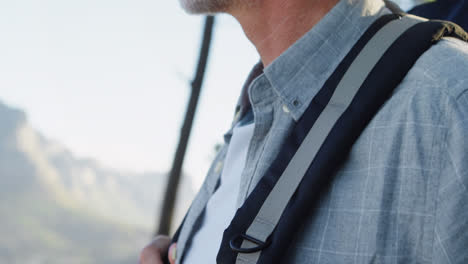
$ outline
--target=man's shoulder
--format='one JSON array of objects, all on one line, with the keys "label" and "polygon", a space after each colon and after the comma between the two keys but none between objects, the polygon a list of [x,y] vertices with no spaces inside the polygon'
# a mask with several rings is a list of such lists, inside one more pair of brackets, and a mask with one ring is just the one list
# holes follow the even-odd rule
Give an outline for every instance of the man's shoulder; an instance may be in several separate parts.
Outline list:
[{"label": "man's shoulder", "polygon": [[[421,55],[394,93],[387,105],[392,106],[398,106],[396,110],[394,107],[388,108],[387,115],[381,118],[390,120],[403,118],[408,115],[412,116],[419,122],[431,123],[441,125],[448,127],[459,122],[455,120],[468,119],[468,44],[458,39],[452,38],[444,38]],[[468,123],[464,125],[468,127]]]},{"label": "man's shoulder", "polygon": [[452,37],[448,37],[441,40],[421,56],[407,76],[408,81],[416,82],[421,86],[427,89],[436,89],[437,91],[455,99],[459,97],[468,90],[468,43]]}]

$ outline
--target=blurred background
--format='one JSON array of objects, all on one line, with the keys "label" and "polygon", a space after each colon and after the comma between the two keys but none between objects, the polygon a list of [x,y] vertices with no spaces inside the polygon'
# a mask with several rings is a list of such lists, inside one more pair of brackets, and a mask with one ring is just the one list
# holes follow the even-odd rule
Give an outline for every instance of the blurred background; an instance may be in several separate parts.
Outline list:
[{"label": "blurred background", "polygon": [[[204,21],[203,17],[186,15],[175,1],[137,0],[90,0],[74,1],[52,0],[0,0],[0,263],[71,263],[97,263],[101,264],[136,263],[139,250],[151,239],[158,219],[167,176],[174,155],[196,65]],[[177,227],[201,183],[223,135],[229,127],[239,92],[249,70],[260,59],[234,19],[221,14],[216,20],[209,63],[184,166],[175,219],[172,226]],[[416,1],[395,1],[408,10]]]}]

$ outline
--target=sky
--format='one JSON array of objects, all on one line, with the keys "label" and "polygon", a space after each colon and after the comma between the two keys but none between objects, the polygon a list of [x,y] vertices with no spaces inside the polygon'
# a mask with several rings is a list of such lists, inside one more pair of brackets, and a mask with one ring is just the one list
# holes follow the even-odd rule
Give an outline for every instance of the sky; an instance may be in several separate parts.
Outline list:
[{"label": "sky", "polygon": [[[189,84],[195,70],[204,17],[187,15],[181,10],[177,1],[141,0],[88,0],[74,1],[52,0],[0,0],[0,101],[14,107],[24,110],[34,128],[50,139],[60,143],[79,157],[96,159],[106,167],[122,170],[142,172],[147,171],[168,172],[171,165],[190,90]],[[191,177],[196,188],[200,185],[215,153],[215,145],[222,142],[222,136],[230,126],[236,101],[242,85],[249,71],[259,58],[254,48],[245,37],[236,21],[227,15],[217,16],[212,48],[206,77],[183,170]],[[409,1],[399,1],[405,8],[409,7]]]},{"label": "sky", "polygon": [[[133,171],[155,171],[164,172],[169,171],[190,90],[189,84],[195,70],[204,17],[186,15],[175,1],[137,0],[91,0],[73,1],[51,0],[0,0],[0,6],[0,100],[9,105],[23,109],[34,127],[48,138],[63,144],[79,157],[95,158],[107,167]],[[222,136],[229,127],[237,97],[245,77],[251,68],[258,60],[258,56],[233,19],[227,16],[217,17],[213,47],[187,156],[185,170],[199,185],[215,153],[214,146],[222,141]]]}]

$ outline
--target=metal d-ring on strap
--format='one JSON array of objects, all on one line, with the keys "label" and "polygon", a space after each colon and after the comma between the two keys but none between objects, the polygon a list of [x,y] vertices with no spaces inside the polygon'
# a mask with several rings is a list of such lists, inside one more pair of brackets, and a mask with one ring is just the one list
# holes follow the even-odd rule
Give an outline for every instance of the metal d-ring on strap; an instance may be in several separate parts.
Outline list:
[{"label": "metal d-ring on strap", "polygon": [[335,124],[348,107],[371,71],[386,51],[406,30],[419,23],[425,21],[421,18],[408,15],[390,22],[377,32],[365,46],[344,75],[333,94],[329,102],[307,135],[266,199],[254,220],[247,230],[245,235],[240,236],[244,238],[241,246],[242,252],[237,255],[236,264],[256,264],[263,249],[279,220],[290,199],[296,190],[307,170],[317,154],[320,148]]}]

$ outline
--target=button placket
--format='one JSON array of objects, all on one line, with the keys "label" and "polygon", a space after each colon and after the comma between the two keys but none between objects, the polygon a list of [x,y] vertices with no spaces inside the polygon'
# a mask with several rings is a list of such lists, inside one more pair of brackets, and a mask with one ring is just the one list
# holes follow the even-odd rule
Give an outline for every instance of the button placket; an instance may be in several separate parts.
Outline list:
[{"label": "button placket", "polygon": [[271,126],[273,117],[273,106],[275,98],[276,97],[272,90],[269,82],[263,74],[255,80],[249,90],[249,96],[255,121],[254,133],[251,140],[244,169],[241,176],[241,186],[238,200],[238,204],[240,207],[247,197],[251,188],[252,182],[256,174],[258,165],[263,155],[264,144]]}]

